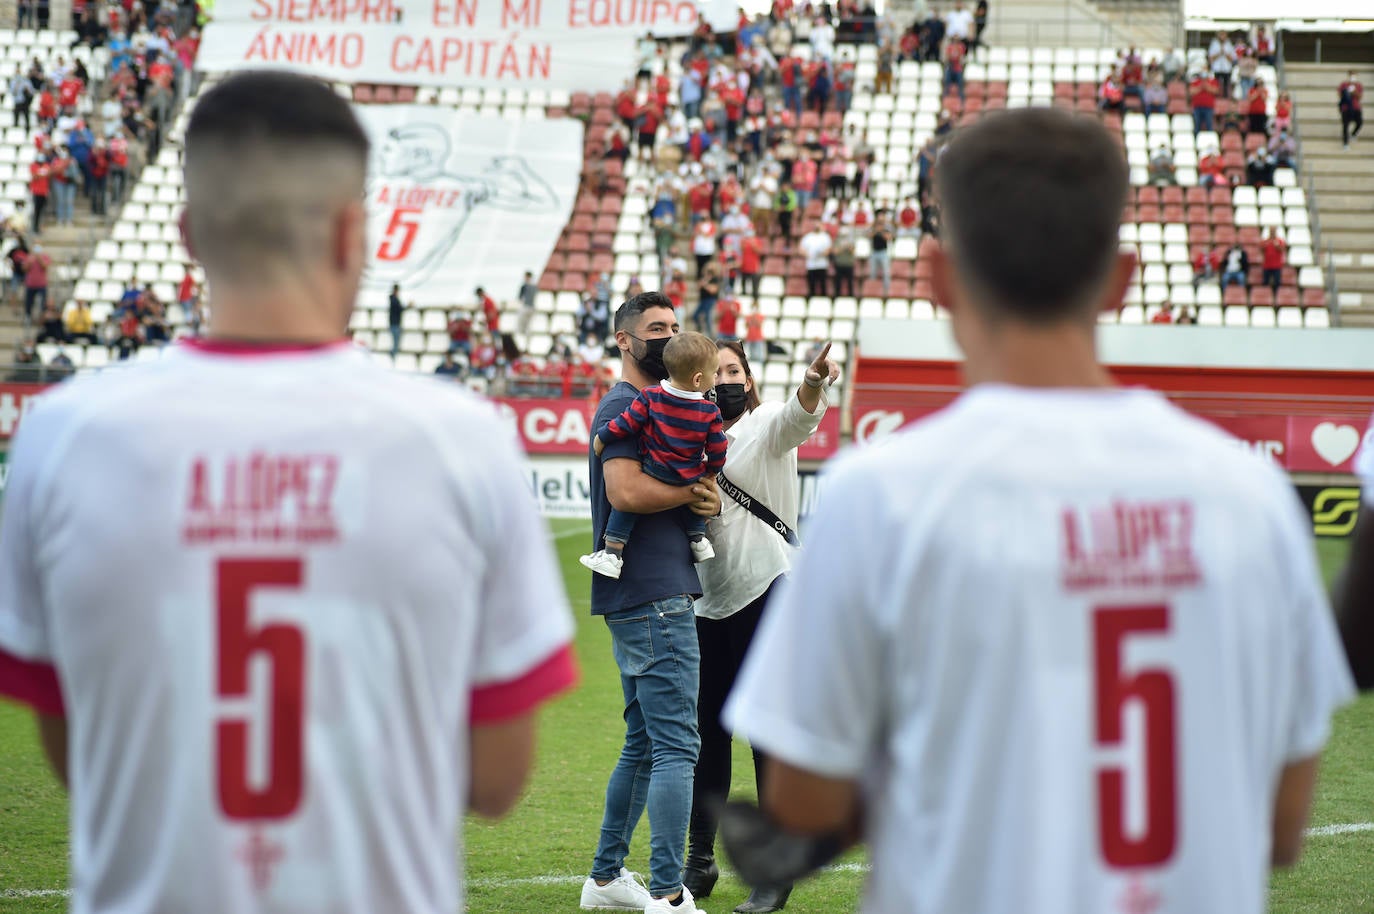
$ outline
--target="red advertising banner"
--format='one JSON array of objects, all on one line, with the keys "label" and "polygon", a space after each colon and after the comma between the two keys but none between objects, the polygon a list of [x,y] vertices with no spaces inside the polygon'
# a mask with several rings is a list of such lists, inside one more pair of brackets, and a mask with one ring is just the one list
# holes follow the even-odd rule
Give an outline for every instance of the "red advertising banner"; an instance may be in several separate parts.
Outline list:
[{"label": "red advertising banner", "polygon": [[[1345,415],[1228,415],[1190,409],[1193,413],[1225,430],[1254,452],[1290,472],[1335,473],[1353,473],[1353,459],[1364,438],[1367,445],[1374,447],[1374,431],[1366,431],[1369,423]],[[918,419],[939,409],[944,404],[928,399],[907,398],[895,393],[865,395],[856,391],[853,416],[854,440],[859,444],[875,441]],[[957,392],[946,393],[945,404],[953,399]],[[1179,403],[1187,410],[1190,403]]]},{"label": "red advertising banner", "polygon": [[[496,401],[500,409],[513,423],[527,452],[533,454],[586,455],[590,441],[592,421],[597,403],[591,400],[504,398]],[[835,407],[828,410],[816,432],[798,450],[799,460],[822,460],[834,454],[838,449],[840,434],[839,408]]]}]

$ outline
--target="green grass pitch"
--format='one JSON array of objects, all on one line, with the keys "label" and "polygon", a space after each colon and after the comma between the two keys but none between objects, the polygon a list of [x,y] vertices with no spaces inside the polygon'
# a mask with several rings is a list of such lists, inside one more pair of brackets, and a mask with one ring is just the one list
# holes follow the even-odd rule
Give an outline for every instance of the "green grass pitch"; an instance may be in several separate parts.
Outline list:
[{"label": "green grass pitch", "polygon": [[[564,576],[578,620],[577,650],[583,673],[583,686],[547,709],[542,718],[537,769],[528,793],[515,814],[499,825],[473,821],[467,826],[468,910],[481,914],[570,914],[578,910],[578,892],[594,850],[605,783],[619,749],[621,733],[619,685],[604,625],[588,616],[588,573],[575,559],[588,546],[585,521],[552,521]],[[65,910],[67,878],[66,800],[41,758],[28,712],[14,705],[0,702],[0,912],[7,914]],[[1374,830],[1311,836],[1301,865],[1272,879],[1272,910],[1280,914],[1374,914]],[[1313,820],[1316,827],[1374,822],[1374,695],[1340,713],[1325,759]],[[854,854],[845,865],[797,888],[787,909],[794,914],[833,914],[854,910],[862,880],[861,855]],[[746,888],[727,876],[702,906],[712,914],[725,914],[746,897]],[[1344,559],[1345,543],[1325,540],[1320,545],[1322,563],[1329,580]],[[752,792],[752,775],[743,746],[736,746],[736,792]],[[633,869],[646,870],[648,830],[646,821],[639,827],[629,863]]]}]

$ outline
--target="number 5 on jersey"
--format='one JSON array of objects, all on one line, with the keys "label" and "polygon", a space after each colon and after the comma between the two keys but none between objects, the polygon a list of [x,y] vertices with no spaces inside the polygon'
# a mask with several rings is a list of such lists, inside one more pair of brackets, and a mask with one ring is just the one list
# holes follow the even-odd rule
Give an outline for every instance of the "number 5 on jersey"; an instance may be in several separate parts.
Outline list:
[{"label": "number 5 on jersey", "polygon": [[1116,748],[1123,740],[1125,708],[1137,702],[1144,717],[1144,827],[1137,836],[1126,833],[1126,776],[1121,767],[1103,766],[1097,772],[1097,791],[1102,855],[1108,864],[1118,868],[1156,866],[1170,860],[1177,846],[1177,816],[1175,692],[1171,671],[1161,668],[1143,668],[1130,673],[1123,670],[1123,653],[1128,638],[1168,634],[1170,613],[1165,605],[1097,608],[1093,612],[1095,667],[1095,737],[1099,748]]},{"label": "number 5 on jersey", "polygon": [[[219,800],[224,815],[231,819],[272,819],[290,816],[300,804],[303,790],[304,684],[305,637],[299,626],[279,621],[256,627],[250,624],[250,603],[254,591],[262,588],[301,589],[304,563],[299,559],[222,559],[217,564],[217,689],[220,699],[240,700],[249,698],[250,667],[255,656],[270,665],[269,724],[265,746],[251,747],[249,714],[222,715],[216,725],[217,773]],[[257,786],[249,782],[250,760],[255,751],[268,759],[266,782]]]}]

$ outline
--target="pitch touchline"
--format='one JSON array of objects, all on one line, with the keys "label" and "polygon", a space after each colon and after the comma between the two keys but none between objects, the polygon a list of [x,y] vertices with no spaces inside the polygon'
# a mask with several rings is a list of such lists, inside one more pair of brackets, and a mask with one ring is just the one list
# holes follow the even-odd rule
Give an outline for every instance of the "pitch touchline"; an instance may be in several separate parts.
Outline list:
[{"label": "pitch touchline", "polygon": [[[500,889],[532,886],[573,885],[582,884],[586,875],[546,875],[544,876],[499,878],[486,877],[466,880],[466,886],[473,888]],[[1306,833],[1310,837],[1322,837],[1367,832],[1374,832],[1374,822],[1338,824],[1309,828]],[[71,893],[65,889],[0,889],[0,898],[68,897]],[[822,871],[826,873],[860,873],[869,871],[868,865],[863,863],[847,863],[827,867]],[[722,870],[722,876],[733,877],[733,873],[728,870]]]}]

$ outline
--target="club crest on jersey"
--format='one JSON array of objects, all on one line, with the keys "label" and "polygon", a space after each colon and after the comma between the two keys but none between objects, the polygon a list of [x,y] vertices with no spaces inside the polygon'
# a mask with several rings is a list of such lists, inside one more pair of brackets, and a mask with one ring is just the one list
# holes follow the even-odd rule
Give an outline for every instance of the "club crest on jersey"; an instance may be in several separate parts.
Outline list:
[{"label": "club crest on jersey", "polygon": [[194,458],[187,474],[183,541],[192,545],[232,542],[272,542],[315,543],[333,542],[339,538],[334,501],[339,472],[339,458],[326,454],[274,454],[255,452],[244,455],[212,457],[201,455]]},{"label": "club crest on jersey", "polygon": [[1173,589],[1199,586],[1202,578],[1193,550],[1194,506],[1183,500],[1133,502],[1115,501],[1107,505],[1066,508],[1061,515],[1061,549],[1064,587],[1072,591],[1106,589]]}]

